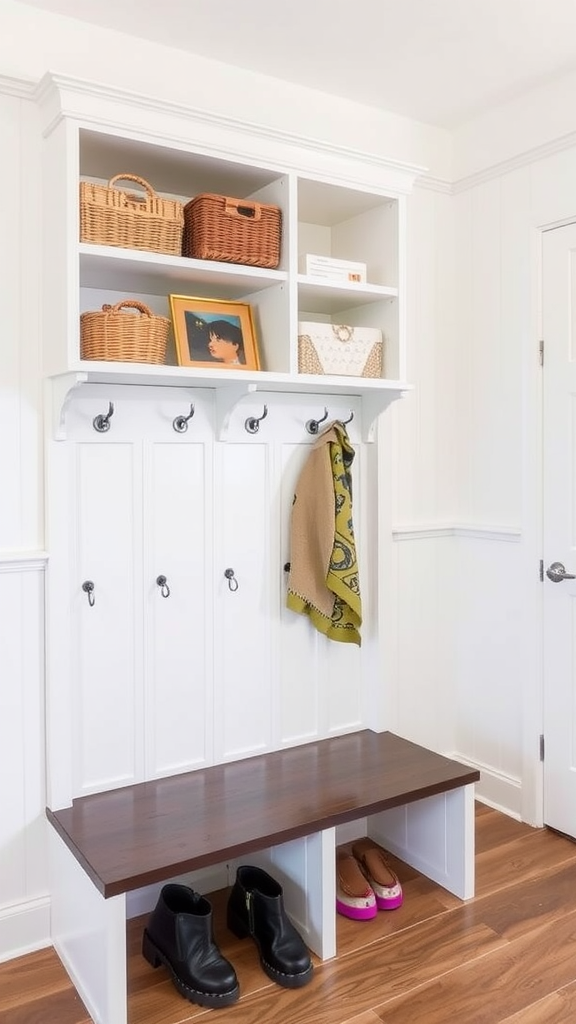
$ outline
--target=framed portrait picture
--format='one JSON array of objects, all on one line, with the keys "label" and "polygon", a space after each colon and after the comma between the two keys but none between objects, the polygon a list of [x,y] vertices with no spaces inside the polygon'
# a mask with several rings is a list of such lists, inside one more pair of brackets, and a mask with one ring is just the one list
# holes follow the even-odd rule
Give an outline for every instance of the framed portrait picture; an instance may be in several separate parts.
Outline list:
[{"label": "framed portrait picture", "polygon": [[169,295],[178,366],[205,367],[215,369],[239,369],[260,370],[259,354],[255,334],[251,306],[242,302]]}]

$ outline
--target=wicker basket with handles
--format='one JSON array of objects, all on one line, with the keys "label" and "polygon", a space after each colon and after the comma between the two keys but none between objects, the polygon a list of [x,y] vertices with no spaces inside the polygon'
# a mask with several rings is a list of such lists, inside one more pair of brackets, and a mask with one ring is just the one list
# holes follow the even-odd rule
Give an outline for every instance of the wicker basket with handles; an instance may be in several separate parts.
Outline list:
[{"label": "wicker basket with handles", "polygon": [[[146,180],[134,174],[118,174],[110,179],[107,186],[88,182],[80,182],[80,241],[89,243],[143,250],[175,255],[181,255],[182,238],[184,223],[183,204],[177,201],[160,198]],[[115,187],[118,181],[130,181],[139,185],[145,190],[145,194],[137,194]]]},{"label": "wicker basket with handles", "polygon": [[134,300],[128,299],[113,305],[104,305],[101,311],[83,312],[80,317],[81,359],[92,360],[133,362],[160,364],[164,362],[169,328],[171,322],[169,318],[156,315],[144,304]]},{"label": "wicker basket with handles", "polygon": [[186,257],[215,260],[268,268],[277,268],[280,261],[281,229],[281,210],[277,206],[210,193],[198,194],[184,206],[185,223],[182,253]]}]

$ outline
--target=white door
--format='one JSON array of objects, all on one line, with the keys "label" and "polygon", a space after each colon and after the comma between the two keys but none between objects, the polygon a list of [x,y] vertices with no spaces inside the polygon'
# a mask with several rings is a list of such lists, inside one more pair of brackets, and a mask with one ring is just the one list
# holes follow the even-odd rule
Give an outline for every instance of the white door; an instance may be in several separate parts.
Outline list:
[{"label": "white door", "polygon": [[543,599],[544,732],[545,742],[544,777],[544,822],[554,828],[576,837],[576,223],[546,232],[543,237],[543,335],[545,348],[543,375],[543,488],[544,566]]}]

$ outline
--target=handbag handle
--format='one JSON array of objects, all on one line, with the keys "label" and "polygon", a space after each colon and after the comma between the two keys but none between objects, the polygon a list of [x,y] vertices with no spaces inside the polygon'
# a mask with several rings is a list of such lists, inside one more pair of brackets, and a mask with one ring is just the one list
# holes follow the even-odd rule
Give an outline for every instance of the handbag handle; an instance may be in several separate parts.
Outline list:
[{"label": "handbag handle", "polygon": [[261,205],[255,202],[236,199],[231,197],[224,197],[225,201],[225,206],[224,210],[225,214],[231,216],[253,221],[258,221],[261,217]]},{"label": "handbag handle", "polygon": [[149,307],[142,303],[136,300],[131,300],[127,299],[120,302],[113,306],[109,304],[104,304],[102,307],[102,311],[110,315],[118,314],[123,308],[133,308],[138,310],[143,314],[151,318],[153,315]]},{"label": "handbag handle", "polygon": [[[142,186],[148,194],[149,198],[155,198],[156,194],[151,185],[144,179],[136,175],[127,173],[125,174],[118,174],[111,178],[108,183],[109,188],[113,187],[119,181],[132,181]],[[130,198],[135,200],[144,201],[144,197],[136,196],[130,196]]]}]

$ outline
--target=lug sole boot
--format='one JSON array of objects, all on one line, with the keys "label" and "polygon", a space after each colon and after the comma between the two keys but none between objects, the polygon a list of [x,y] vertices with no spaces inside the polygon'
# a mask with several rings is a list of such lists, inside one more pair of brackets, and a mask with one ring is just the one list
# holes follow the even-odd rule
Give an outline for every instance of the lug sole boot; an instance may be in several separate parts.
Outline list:
[{"label": "lug sole boot", "polygon": [[184,885],[170,883],[162,888],[156,906],[143,933],[142,954],[154,969],[162,964],[168,969],[177,990],[189,1001],[208,1008],[225,1007],[235,1002],[239,996],[239,987],[234,968],[221,954],[213,938],[212,909],[208,900]]},{"label": "lug sole boot", "polygon": [[236,879],[229,898],[227,909],[227,925],[235,936],[242,939],[250,935],[255,941],[263,970],[271,980],[286,988],[296,988],[304,986],[311,980],[313,968],[309,953],[300,935],[287,916],[283,903],[283,890],[279,883],[263,870],[253,866],[243,866],[237,869]]}]

